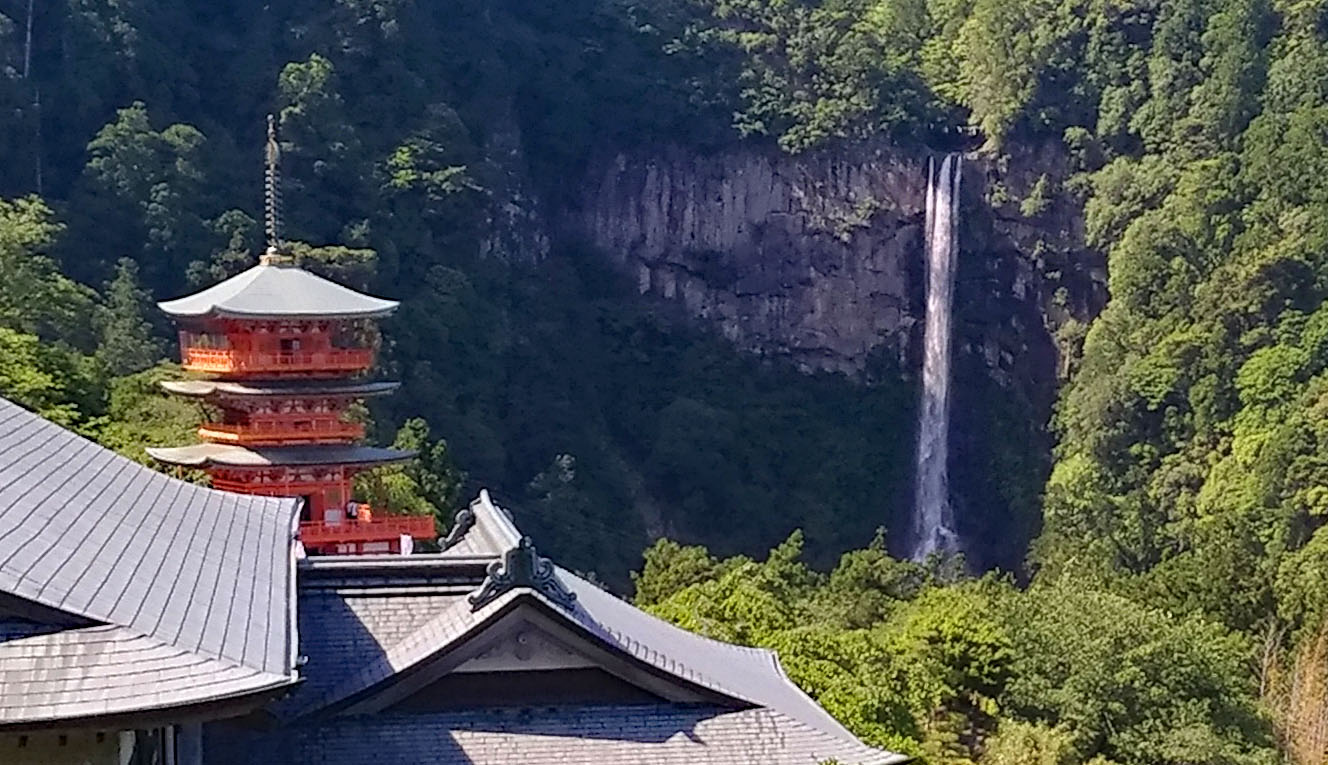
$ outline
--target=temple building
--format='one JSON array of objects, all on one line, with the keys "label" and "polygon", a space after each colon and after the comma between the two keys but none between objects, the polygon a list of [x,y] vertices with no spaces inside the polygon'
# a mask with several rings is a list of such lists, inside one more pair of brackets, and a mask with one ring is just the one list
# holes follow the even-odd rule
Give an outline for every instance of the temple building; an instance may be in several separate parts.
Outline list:
[{"label": "temple building", "polygon": [[[698,765],[888,765],[908,758],[865,745],[790,681],[773,651],[718,642],[667,624],[542,556],[486,491],[457,513],[436,552],[411,554],[415,540],[434,538],[433,518],[393,516],[350,503],[354,472],[411,458],[409,453],[357,445],[363,430],[344,415],[352,402],[396,388],[362,377],[373,366],[373,322],[397,304],[355,292],[294,266],[275,245],[257,266],[197,294],[160,304],[179,323],[184,367],[207,376],[166,384],[171,393],[200,399],[220,414],[199,428],[203,444],[149,450],[163,464],[206,469],[212,488],[153,471],[0,398],[0,763],[112,765],[351,765],[567,765],[575,763]],[[274,163],[269,152],[269,242],[275,242]]]}]

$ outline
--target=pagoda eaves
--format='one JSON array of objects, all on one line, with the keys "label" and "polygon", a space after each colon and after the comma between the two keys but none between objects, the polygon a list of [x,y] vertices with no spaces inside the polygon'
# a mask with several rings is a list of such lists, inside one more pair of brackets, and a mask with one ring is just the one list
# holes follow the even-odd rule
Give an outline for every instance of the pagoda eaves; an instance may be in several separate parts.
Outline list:
[{"label": "pagoda eaves", "polygon": [[394,381],[385,381],[346,383],[311,381],[236,381],[214,380],[173,380],[161,382],[162,388],[171,394],[197,398],[252,397],[256,398],[289,396],[293,394],[329,396],[343,396],[357,398],[385,395],[398,389],[401,383]]},{"label": "pagoda eaves", "polygon": [[284,320],[293,319],[368,319],[385,317],[396,309],[400,303],[363,294],[316,275],[296,266],[268,261],[255,266],[233,277],[195,294],[159,303],[159,308],[170,316],[180,319],[212,317],[219,318]]},{"label": "pagoda eaves", "polygon": [[231,444],[205,443],[178,447],[148,448],[147,453],[158,461],[178,466],[199,468],[232,467],[319,466],[325,465],[374,466],[407,461],[417,456],[417,452],[346,444],[322,446],[310,445],[298,445],[249,448]]}]

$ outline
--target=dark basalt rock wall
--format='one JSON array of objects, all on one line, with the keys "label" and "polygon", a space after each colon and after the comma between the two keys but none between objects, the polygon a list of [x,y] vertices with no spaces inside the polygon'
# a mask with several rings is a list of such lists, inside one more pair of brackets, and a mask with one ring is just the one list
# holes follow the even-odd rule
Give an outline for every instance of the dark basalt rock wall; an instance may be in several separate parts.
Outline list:
[{"label": "dark basalt rock wall", "polygon": [[[704,322],[744,351],[788,360],[804,370],[831,370],[870,382],[877,373],[917,376],[923,305],[922,245],[928,152],[881,145],[794,156],[750,147],[705,156],[673,148],[612,156],[592,164],[580,193],[557,214],[559,233],[582,240],[632,278],[644,298]],[[1019,151],[1000,162],[971,156],[964,169],[960,264],[957,278],[952,476],[961,525],[975,565],[1015,567],[1036,527],[1038,496],[1049,462],[1048,422],[1058,386],[1075,351],[1075,330],[1105,302],[1105,269],[1101,255],[1083,246],[1081,207],[1062,191],[1068,160],[1055,146]]]},{"label": "dark basalt rock wall", "polygon": [[788,358],[801,368],[860,373],[872,352],[883,347],[901,359],[908,347],[921,296],[909,293],[916,281],[925,189],[923,162],[902,157],[825,155],[798,157],[743,150],[709,157],[668,150],[654,155],[618,156],[593,168],[579,208],[571,212],[570,226],[634,279],[641,294],[681,305],[688,313],[706,321],[743,350]]}]

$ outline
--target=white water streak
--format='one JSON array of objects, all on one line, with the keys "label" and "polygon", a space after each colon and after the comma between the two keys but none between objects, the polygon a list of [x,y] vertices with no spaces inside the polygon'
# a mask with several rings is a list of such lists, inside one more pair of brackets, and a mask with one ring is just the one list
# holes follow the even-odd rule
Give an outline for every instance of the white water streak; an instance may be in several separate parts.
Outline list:
[{"label": "white water streak", "polygon": [[927,272],[923,370],[916,459],[915,503],[912,524],[911,558],[922,560],[933,554],[951,554],[959,550],[948,486],[947,474],[954,274],[958,252],[959,193],[961,156],[949,153],[941,162],[938,173],[933,160],[929,162],[925,233]]}]

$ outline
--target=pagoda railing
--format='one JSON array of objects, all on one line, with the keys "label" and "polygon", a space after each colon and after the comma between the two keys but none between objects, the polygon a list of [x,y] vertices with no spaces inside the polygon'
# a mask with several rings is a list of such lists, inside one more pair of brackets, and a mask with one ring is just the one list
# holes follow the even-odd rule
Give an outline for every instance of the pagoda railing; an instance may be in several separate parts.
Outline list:
[{"label": "pagoda railing", "polygon": [[369,369],[374,363],[374,350],[370,348],[356,348],[315,351],[266,352],[220,348],[191,347],[183,348],[183,366],[186,370],[221,374],[294,372],[315,373],[355,372]]},{"label": "pagoda railing", "polygon": [[416,539],[431,539],[437,536],[432,516],[404,516],[378,515],[368,521],[360,520],[344,520],[338,523],[331,523],[320,521],[301,523],[299,533],[301,541],[307,546],[319,546],[342,543],[384,541],[398,540],[403,535]]},{"label": "pagoda railing", "polygon": [[204,423],[198,430],[199,436],[207,441],[241,444],[267,444],[291,442],[308,443],[338,443],[363,438],[365,430],[362,424],[325,418],[321,419],[302,420],[299,424],[287,421],[264,421],[241,424],[223,423]]}]

